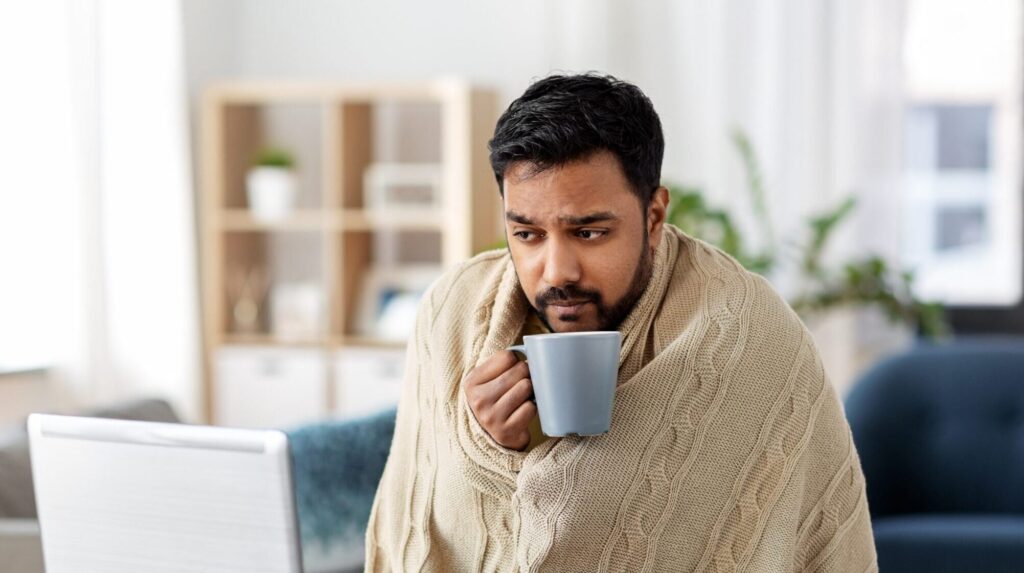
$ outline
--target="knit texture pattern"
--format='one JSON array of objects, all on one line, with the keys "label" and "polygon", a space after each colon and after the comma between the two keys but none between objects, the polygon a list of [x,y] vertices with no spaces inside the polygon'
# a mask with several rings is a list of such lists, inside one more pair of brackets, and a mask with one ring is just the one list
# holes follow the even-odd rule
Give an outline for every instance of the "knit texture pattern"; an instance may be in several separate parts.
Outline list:
[{"label": "knit texture pattern", "polygon": [[494,442],[471,413],[460,384],[473,367],[515,342],[530,310],[507,251],[485,252],[449,271],[429,289],[418,312],[390,455],[373,505],[367,535],[367,571],[551,571],[854,572],[877,571],[863,475],[843,411],[805,326],[768,283],[717,249],[666,225],[656,252],[651,282],[620,328],[623,340],[611,430],[602,436],[550,438],[528,452],[511,451]]}]

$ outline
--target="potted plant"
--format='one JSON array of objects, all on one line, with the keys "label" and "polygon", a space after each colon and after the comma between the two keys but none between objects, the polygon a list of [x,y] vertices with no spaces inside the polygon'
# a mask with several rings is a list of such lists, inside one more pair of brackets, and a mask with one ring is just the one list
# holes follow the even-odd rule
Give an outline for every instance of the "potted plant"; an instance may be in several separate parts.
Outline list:
[{"label": "potted plant", "polygon": [[291,154],[281,148],[266,148],[258,154],[246,177],[248,204],[253,217],[258,220],[267,221],[279,220],[287,216],[293,208],[297,191],[297,185],[295,171],[295,163]]},{"label": "potted plant", "polygon": [[948,337],[949,329],[944,309],[940,304],[920,300],[912,293],[913,273],[896,269],[878,255],[867,255],[825,265],[822,255],[834,232],[856,207],[855,199],[848,196],[831,209],[808,219],[803,237],[791,237],[783,245],[775,235],[766,204],[763,179],[757,158],[747,136],[737,129],[731,137],[743,163],[750,201],[758,226],[761,248],[755,251],[748,246],[729,211],[709,206],[699,188],[670,185],[670,204],[667,220],[690,234],[711,242],[734,257],[747,268],[770,279],[783,267],[795,268],[801,289],[789,302],[811,329],[828,371],[838,386],[845,387],[871,363],[910,344],[917,333],[931,341]]},{"label": "potted plant", "polygon": [[854,197],[847,197],[832,209],[807,220],[806,238],[791,241],[798,249],[785,251],[790,257],[782,257],[765,202],[765,193],[759,163],[747,137],[738,130],[733,132],[733,141],[742,159],[755,220],[759,223],[763,247],[757,252],[750,252],[730,213],[707,205],[700,189],[669,185],[671,199],[667,220],[692,235],[709,241],[730,254],[750,270],[771,278],[771,274],[787,262],[798,266],[803,291],[789,302],[804,318],[842,306],[865,306],[879,309],[892,323],[902,323],[926,337],[936,339],[943,337],[949,332],[944,312],[940,304],[921,301],[913,295],[911,288],[914,278],[912,273],[894,271],[881,256],[871,255],[852,259],[832,267],[822,264],[822,255],[833,233],[855,208],[856,203]]}]

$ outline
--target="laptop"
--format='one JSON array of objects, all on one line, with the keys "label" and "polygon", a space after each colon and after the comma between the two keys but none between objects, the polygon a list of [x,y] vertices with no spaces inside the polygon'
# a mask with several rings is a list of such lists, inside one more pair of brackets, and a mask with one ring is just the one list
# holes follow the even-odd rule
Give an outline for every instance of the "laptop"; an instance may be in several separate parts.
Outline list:
[{"label": "laptop", "polygon": [[190,572],[301,573],[302,567],[287,437],[284,432],[34,414],[28,419],[32,468],[47,573],[186,573]]}]

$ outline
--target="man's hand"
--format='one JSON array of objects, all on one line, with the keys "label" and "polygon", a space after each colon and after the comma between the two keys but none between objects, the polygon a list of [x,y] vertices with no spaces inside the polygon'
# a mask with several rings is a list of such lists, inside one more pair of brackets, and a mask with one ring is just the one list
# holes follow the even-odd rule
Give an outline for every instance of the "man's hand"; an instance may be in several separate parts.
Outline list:
[{"label": "man's hand", "polygon": [[527,364],[518,360],[512,351],[502,351],[492,356],[471,371],[466,378],[463,385],[468,403],[478,422],[496,442],[505,447],[516,450],[523,450],[530,443],[529,423],[537,415],[536,405],[530,398],[533,392]]}]

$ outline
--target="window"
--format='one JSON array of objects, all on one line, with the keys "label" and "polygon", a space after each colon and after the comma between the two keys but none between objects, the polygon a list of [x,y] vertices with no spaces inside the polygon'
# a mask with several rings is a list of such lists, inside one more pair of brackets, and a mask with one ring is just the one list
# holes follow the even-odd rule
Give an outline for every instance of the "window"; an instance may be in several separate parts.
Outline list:
[{"label": "window", "polygon": [[74,133],[72,119],[71,72],[68,36],[68,3],[60,2],[20,3],[16,17],[0,18],[0,73],[7,78],[21,78],[6,85],[0,94],[0,125],[4,126],[0,146],[2,180],[0,184],[0,372],[39,368],[51,365],[74,334],[69,315],[76,289],[71,287],[76,256],[79,203],[77,164],[73,156]]},{"label": "window", "polygon": [[993,0],[979,3],[968,0],[909,0],[905,46],[904,178],[903,187],[904,234],[902,243],[905,263],[916,271],[917,295],[955,305],[1014,305],[1020,300],[1022,287],[1021,248],[1021,48],[1021,13],[1019,0]]}]

